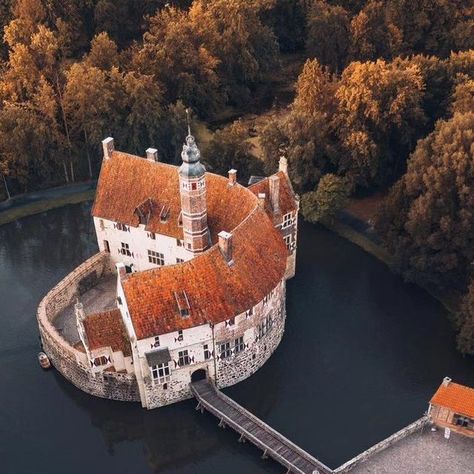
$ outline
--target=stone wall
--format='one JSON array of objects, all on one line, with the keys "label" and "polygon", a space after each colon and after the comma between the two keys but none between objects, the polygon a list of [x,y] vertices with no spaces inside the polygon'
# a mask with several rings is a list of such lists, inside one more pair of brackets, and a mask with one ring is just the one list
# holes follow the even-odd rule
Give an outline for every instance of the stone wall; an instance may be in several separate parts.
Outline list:
[{"label": "stone wall", "polygon": [[408,436],[422,429],[429,421],[428,417],[426,415],[409,425],[368,449],[339,467],[333,471],[336,474],[344,473],[348,472],[357,465],[365,461],[375,454],[389,447]]},{"label": "stone wall", "polygon": [[140,401],[136,380],[134,375],[109,372],[94,375],[89,368],[89,363],[85,354],[77,350],[65,341],[56,330],[53,323],[58,314],[70,304],[81,294],[79,290],[94,283],[111,271],[109,257],[106,252],[101,252],[88,259],[62,280],[45,296],[38,307],[37,316],[40,334],[44,351],[56,369],[67,379],[80,389],[88,393],[99,397],[125,401]]},{"label": "stone wall", "polygon": [[[286,315],[285,300],[285,285],[282,281],[276,288],[263,311],[255,317],[253,324],[252,339],[244,351],[234,355],[229,358],[218,360],[217,365],[217,387],[222,388],[233,385],[247,378],[256,372],[259,368],[263,366],[276,349],[282,338],[284,331]],[[258,339],[256,326],[261,323],[264,318],[269,316],[273,319],[272,328],[262,337]]]}]

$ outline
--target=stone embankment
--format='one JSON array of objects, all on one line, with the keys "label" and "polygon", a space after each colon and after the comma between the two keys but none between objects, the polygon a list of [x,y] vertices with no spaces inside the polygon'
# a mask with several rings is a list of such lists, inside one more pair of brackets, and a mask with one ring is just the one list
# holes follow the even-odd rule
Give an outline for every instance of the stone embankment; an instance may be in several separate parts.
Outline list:
[{"label": "stone embankment", "polygon": [[60,335],[54,326],[54,319],[86,289],[105,276],[111,273],[111,269],[107,252],[102,252],[93,256],[84,262],[57,284],[43,299],[38,307],[37,316],[39,328],[43,349],[56,369],[67,379],[80,389],[88,393],[99,397],[122,401],[140,401],[137,383],[134,375],[112,372],[93,374],[89,369],[90,363],[85,353],[73,347]]}]

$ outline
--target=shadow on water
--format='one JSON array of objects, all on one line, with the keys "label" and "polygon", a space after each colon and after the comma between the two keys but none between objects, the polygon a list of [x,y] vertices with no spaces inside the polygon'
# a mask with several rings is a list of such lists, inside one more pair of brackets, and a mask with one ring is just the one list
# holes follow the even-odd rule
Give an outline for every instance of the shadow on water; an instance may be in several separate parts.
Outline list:
[{"label": "shadow on water", "polygon": [[[322,228],[302,223],[300,234],[297,277],[288,283],[286,334],[278,350],[257,374],[225,392],[327,464],[335,467],[422,415],[433,392],[446,374],[463,383],[474,385],[474,359],[461,357],[454,349],[454,336],[442,307],[423,291],[390,273],[385,266],[356,247]],[[281,467],[268,460],[261,460],[255,447],[237,443],[237,435],[230,430],[221,430],[212,416],[195,413],[193,400],[149,412],[141,409],[139,405],[107,401],[88,396],[68,383],[56,371],[42,372],[36,362],[38,332],[34,316],[36,307],[43,294],[80,262],[97,250],[90,215],[90,205],[82,204],[47,212],[0,228],[0,365],[4,390],[0,391],[0,456],[4,473],[76,473],[91,472],[138,473],[281,472]]]}]

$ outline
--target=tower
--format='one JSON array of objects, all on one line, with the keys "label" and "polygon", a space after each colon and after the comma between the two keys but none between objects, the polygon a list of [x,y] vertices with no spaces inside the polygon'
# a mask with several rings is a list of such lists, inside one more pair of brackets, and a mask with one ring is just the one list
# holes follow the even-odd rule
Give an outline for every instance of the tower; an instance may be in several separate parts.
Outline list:
[{"label": "tower", "polygon": [[188,126],[188,135],[181,154],[183,162],[179,169],[179,179],[184,241],[185,248],[195,253],[203,251],[209,247],[210,241],[209,231],[207,223],[207,214],[205,168],[200,161],[200,152]]}]

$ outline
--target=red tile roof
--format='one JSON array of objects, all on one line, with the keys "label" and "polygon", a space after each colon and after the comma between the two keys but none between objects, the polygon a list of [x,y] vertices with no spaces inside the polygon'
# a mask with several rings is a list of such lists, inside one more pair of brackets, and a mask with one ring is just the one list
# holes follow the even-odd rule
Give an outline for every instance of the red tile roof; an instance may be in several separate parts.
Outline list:
[{"label": "red tile roof", "polygon": [[441,384],[437,391],[430,401],[432,405],[440,406],[449,409],[458,414],[474,418],[474,388],[467,387],[450,381],[448,385]]},{"label": "red tile roof", "polygon": [[113,351],[122,351],[125,356],[131,356],[131,347],[121,316],[119,308],[112,310],[88,315],[84,321],[84,325],[88,340],[90,349],[93,350],[105,347],[111,347]]},{"label": "red tile roof", "polygon": [[[233,232],[233,265],[229,266],[222,255],[217,244],[209,250],[182,264],[162,267],[138,273],[130,274],[122,282],[129,310],[138,339],[144,338],[201,325],[210,322],[214,323],[221,322],[245,311],[263,299],[284,277],[287,252],[281,236],[264,212],[256,207],[249,217]],[[185,291],[190,305],[190,317],[184,318],[180,315],[174,292]]]},{"label": "red tile roof", "polygon": [[[114,151],[111,158],[103,162],[99,179],[96,196],[92,212],[93,216],[137,227],[139,223],[139,217],[135,210],[149,199],[153,202],[154,211],[146,227],[147,231],[182,239],[183,231],[178,222],[181,209],[179,190],[178,167],[158,162],[152,162],[139,157],[120,152]],[[206,172],[208,221],[212,242],[216,242],[218,232],[235,228],[251,211],[254,206],[254,201],[245,197],[248,193],[247,189],[239,185],[229,186],[226,178]],[[163,206],[169,206],[169,214],[165,223],[160,220],[160,212]]]},{"label": "red tile roof", "polygon": [[[297,198],[294,192],[290,181],[286,173],[280,171],[275,174],[279,177],[280,186],[279,184],[279,191],[280,211],[282,216],[286,214],[297,210]],[[265,193],[266,197],[265,202],[265,210],[273,219],[273,211],[270,198],[269,185],[269,178],[267,177],[248,187],[257,197],[259,193]]]}]

